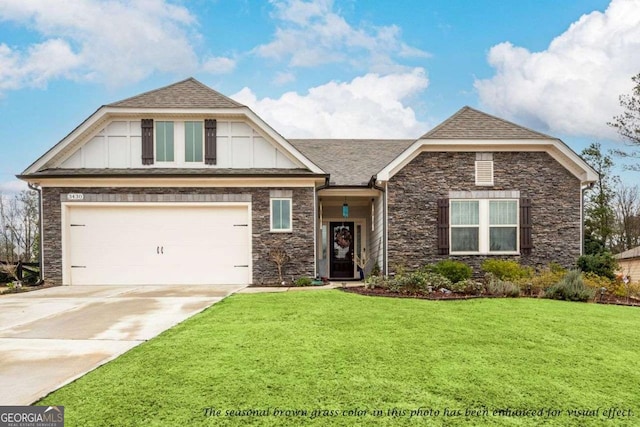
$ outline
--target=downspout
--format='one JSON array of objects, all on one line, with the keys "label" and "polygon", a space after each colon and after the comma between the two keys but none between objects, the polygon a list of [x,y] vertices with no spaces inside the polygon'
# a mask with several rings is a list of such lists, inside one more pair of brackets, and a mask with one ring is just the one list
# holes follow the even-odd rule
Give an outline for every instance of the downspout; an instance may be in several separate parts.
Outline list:
[{"label": "downspout", "polygon": [[369,187],[377,190],[383,193],[384,198],[382,204],[382,211],[383,219],[382,223],[383,249],[382,247],[383,255],[382,266],[381,266],[384,275],[388,275],[388,255],[387,253],[388,239],[387,220],[388,222],[387,201],[387,195],[386,188],[376,185],[377,177],[375,175],[371,177],[368,185]]},{"label": "downspout", "polygon": [[318,193],[320,190],[328,188],[330,185],[330,177],[328,174],[325,178],[325,183],[317,187],[314,187],[314,246],[314,278],[321,274],[318,269],[318,255],[317,251],[318,245],[318,236],[319,230],[322,226],[321,222],[318,228],[318,211],[319,207],[318,200]]},{"label": "downspout", "polygon": [[580,255],[584,255],[584,192],[593,188],[594,183],[593,182],[589,184],[582,184],[580,187]]},{"label": "downspout", "polygon": [[589,184],[581,184],[580,205],[580,255],[584,255],[584,199],[585,191],[589,189],[593,188],[594,184],[593,182]]},{"label": "downspout", "polygon": [[42,216],[43,208],[43,204],[42,189],[36,185],[28,183],[28,187],[32,190],[37,192],[38,194],[39,218],[38,222],[39,230],[39,260],[40,272],[39,283],[44,282],[44,267],[43,244],[43,214]]}]

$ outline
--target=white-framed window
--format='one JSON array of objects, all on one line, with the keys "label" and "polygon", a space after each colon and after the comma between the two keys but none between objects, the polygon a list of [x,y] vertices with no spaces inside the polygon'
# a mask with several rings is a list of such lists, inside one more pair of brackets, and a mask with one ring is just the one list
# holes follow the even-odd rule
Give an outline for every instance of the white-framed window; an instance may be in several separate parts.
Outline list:
[{"label": "white-framed window", "polygon": [[175,162],[174,143],[174,122],[170,121],[155,121],[155,160],[158,162]]},{"label": "white-framed window", "polygon": [[203,122],[199,121],[184,121],[185,133],[185,162],[203,162]]},{"label": "white-framed window", "polygon": [[270,211],[271,225],[270,230],[273,232],[292,232],[292,198],[270,198]]},{"label": "white-framed window", "polygon": [[463,199],[461,200],[450,200],[450,254],[517,254],[519,246],[519,220],[518,199]]}]

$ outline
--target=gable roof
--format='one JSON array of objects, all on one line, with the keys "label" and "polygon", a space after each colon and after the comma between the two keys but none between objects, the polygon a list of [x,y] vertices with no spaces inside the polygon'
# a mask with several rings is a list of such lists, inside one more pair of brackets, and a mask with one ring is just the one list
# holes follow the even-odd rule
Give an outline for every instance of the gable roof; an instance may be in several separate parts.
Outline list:
[{"label": "gable roof", "polygon": [[367,185],[373,176],[403,151],[412,144],[414,140],[335,139],[290,139],[289,141],[304,155],[330,175],[330,184],[337,186],[362,186]]},{"label": "gable roof", "polygon": [[574,151],[559,139],[527,128],[469,107],[465,106],[449,118],[416,141],[388,164],[375,176],[378,181],[387,181],[422,152],[500,152],[519,151],[546,152],[580,180],[581,184],[586,185],[596,181],[599,174]]},{"label": "gable roof", "polygon": [[627,259],[640,258],[640,246],[633,248],[618,254],[614,255],[614,258],[621,260]]},{"label": "gable roof", "polygon": [[553,137],[546,135],[497,117],[472,108],[466,105],[449,118],[421,137],[421,139],[553,139]]},{"label": "gable roof", "polygon": [[133,108],[234,108],[243,107],[243,105],[233,100],[210,88],[192,77],[187,79],[161,88],[150,91],[116,102],[106,105],[110,107]]},{"label": "gable roof", "polygon": [[258,116],[248,107],[233,100],[208,87],[194,78],[189,78],[179,82],[100,107],[65,137],[29,166],[20,176],[22,180],[39,171],[55,167],[58,161],[71,153],[95,135],[111,120],[130,116],[154,118],[164,116],[177,117],[187,117],[194,114],[202,115],[217,114],[248,121],[263,133],[266,137],[280,146],[295,159],[300,165],[317,174],[323,174],[322,169],[304,156],[291,144]]}]

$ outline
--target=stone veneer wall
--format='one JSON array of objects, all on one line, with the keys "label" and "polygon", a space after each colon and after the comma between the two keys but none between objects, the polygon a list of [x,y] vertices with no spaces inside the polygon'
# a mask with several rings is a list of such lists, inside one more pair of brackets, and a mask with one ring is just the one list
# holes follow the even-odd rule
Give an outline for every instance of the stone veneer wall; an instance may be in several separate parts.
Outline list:
[{"label": "stone veneer wall", "polygon": [[[392,272],[397,265],[413,270],[425,264],[449,258],[462,261],[472,266],[478,275],[481,262],[487,258],[509,258],[519,260],[523,265],[542,266],[554,261],[566,267],[572,266],[580,254],[581,230],[581,193],[579,180],[548,154],[536,152],[493,152],[494,168],[494,186],[475,186],[475,167],[476,153],[426,152],[419,155],[390,180],[388,188],[388,206],[389,268]],[[437,199],[449,197],[449,191],[487,191],[518,190],[522,198],[532,198],[532,239],[534,247],[531,256],[473,256],[437,255]]]},{"label": "stone veneer wall", "polygon": [[269,252],[273,247],[283,246],[292,260],[284,268],[285,279],[289,280],[293,277],[314,276],[314,192],[313,188],[291,188],[283,187],[277,189],[292,191],[293,213],[293,233],[270,233],[270,191],[275,190],[268,188],[72,188],[44,187],[43,192],[43,248],[45,276],[46,280],[58,284],[62,283],[62,260],[61,195],[68,193],[101,194],[138,195],[142,194],[151,195],[204,195],[239,194],[250,195],[252,206],[253,279],[255,284],[277,282],[278,277],[276,266],[270,259]]}]

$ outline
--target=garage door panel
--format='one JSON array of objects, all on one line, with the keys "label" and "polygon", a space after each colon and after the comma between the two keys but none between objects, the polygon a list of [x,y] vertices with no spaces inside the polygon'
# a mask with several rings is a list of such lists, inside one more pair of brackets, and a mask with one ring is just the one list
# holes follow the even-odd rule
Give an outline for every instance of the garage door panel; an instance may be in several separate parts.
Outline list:
[{"label": "garage door panel", "polygon": [[190,206],[183,204],[175,206],[74,206],[69,208],[68,233],[68,264],[71,284],[248,284],[250,280],[251,241],[247,206]]}]

